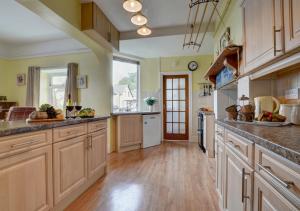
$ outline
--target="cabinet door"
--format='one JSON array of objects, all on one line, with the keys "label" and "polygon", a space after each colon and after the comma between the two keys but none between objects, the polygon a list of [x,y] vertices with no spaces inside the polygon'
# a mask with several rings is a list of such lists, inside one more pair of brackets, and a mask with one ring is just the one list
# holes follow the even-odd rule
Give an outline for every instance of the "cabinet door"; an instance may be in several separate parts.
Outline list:
[{"label": "cabinet door", "polygon": [[117,50],[119,50],[119,44],[120,36],[120,32],[114,27],[115,26],[111,24],[110,27],[110,41],[113,47]]},{"label": "cabinet door", "polygon": [[255,172],[254,185],[254,211],[290,211],[299,210],[295,207],[286,199],[272,187],[269,183],[256,173]]},{"label": "cabinet door", "polygon": [[268,62],[277,56],[281,55],[283,47],[282,42],[283,35],[282,18],[282,5],[281,0],[246,0],[244,6],[244,28],[245,50],[245,72],[248,72]]},{"label": "cabinet door", "polygon": [[65,141],[53,144],[54,176],[54,199],[56,204],[78,188],[82,185],[87,181],[87,136],[82,136]]},{"label": "cabinet door", "polygon": [[285,44],[286,50],[291,50],[295,48],[300,46],[300,1],[298,0],[284,0],[284,11],[285,31]]},{"label": "cabinet door", "polygon": [[119,115],[117,119],[118,140],[118,143],[120,147],[133,146],[131,145],[141,144],[142,142],[142,115]]},{"label": "cabinet door", "polygon": [[221,207],[223,207],[224,195],[224,176],[225,170],[224,172],[225,156],[225,148],[224,144],[221,140],[217,140],[216,143],[216,185],[217,193],[219,194],[220,206]]},{"label": "cabinet door", "polygon": [[102,169],[106,164],[106,152],[107,134],[107,130],[105,129],[94,133],[89,136],[89,142],[88,161],[88,173],[89,177],[91,177],[101,171]]},{"label": "cabinet door", "polygon": [[230,148],[226,146],[225,155],[225,195],[225,209],[229,211],[239,211],[246,210],[244,211],[252,210],[252,195],[253,189],[252,191],[253,179],[253,169],[249,167],[246,163],[239,159]]},{"label": "cabinet door", "polygon": [[11,211],[41,211],[48,210],[53,206],[52,193],[52,145],[29,151],[0,160],[0,210]]}]

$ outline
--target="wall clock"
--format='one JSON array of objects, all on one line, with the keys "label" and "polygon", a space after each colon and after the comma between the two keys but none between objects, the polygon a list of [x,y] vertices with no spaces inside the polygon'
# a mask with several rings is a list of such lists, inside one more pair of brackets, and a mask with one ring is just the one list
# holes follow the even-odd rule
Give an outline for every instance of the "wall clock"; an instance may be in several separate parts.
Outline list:
[{"label": "wall clock", "polygon": [[194,71],[198,69],[198,63],[195,61],[191,61],[190,63],[189,61],[188,68],[190,71]]}]

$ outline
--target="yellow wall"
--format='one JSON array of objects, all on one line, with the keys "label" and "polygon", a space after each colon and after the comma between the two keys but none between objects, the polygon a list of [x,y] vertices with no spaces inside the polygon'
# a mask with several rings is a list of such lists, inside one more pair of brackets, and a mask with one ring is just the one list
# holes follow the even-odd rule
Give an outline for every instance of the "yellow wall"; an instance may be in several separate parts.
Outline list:
[{"label": "yellow wall", "polygon": [[216,25],[216,27],[214,35],[214,55],[220,49],[219,46],[219,41],[221,36],[222,36],[226,29],[226,27],[230,27],[231,39],[232,39],[234,44],[242,45],[243,43],[243,21],[242,8],[240,7],[241,1],[242,0],[228,0],[229,4],[228,8],[225,12],[223,18],[224,25],[219,21]]},{"label": "yellow wall", "polygon": [[[5,70],[2,70],[0,61],[1,80],[5,79],[5,83],[0,83],[0,95],[2,94],[7,96],[9,100],[16,101],[21,105],[25,105],[26,95],[26,86],[16,86],[16,75],[19,73],[27,73],[28,67],[33,65],[43,67],[66,67],[69,62],[74,62],[79,64],[79,74],[88,75],[88,89],[79,89],[79,103],[85,107],[93,107],[99,115],[110,113],[111,103],[111,83],[110,85],[111,77],[111,58],[110,54],[103,55],[101,59],[91,52],[74,54],[65,55],[44,57],[28,59],[15,60],[5,61]],[[5,91],[1,92],[5,89]]]}]

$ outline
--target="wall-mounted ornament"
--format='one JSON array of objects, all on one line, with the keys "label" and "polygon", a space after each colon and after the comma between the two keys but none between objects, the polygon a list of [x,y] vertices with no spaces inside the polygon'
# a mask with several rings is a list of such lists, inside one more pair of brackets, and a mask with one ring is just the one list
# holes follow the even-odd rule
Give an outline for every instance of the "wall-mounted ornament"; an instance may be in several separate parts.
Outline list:
[{"label": "wall-mounted ornament", "polygon": [[78,75],[77,78],[77,88],[80,89],[86,89],[87,87],[87,75]]},{"label": "wall-mounted ornament", "polygon": [[211,96],[214,90],[213,85],[210,83],[199,83],[200,87],[200,95],[199,95],[200,97],[207,96]]},{"label": "wall-mounted ornament", "polygon": [[17,74],[16,81],[16,85],[19,86],[24,86],[26,83],[26,74],[22,73],[21,74]]},{"label": "wall-mounted ornament", "polygon": [[197,70],[199,65],[198,64],[196,61],[191,61],[190,63],[189,61],[188,68],[190,71],[194,71]]},{"label": "wall-mounted ornament", "polygon": [[231,44],[230,31],[230,27],[227,27],[224,33],[223,34],[220,38],[220,44],[219,49],[220,47],[220,52],[222,52],[225,48]]}]

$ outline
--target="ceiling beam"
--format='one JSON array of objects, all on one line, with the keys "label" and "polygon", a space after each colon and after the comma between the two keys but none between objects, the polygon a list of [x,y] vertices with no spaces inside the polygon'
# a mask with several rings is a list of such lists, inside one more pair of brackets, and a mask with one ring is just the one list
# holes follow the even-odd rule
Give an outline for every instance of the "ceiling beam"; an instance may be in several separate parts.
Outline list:
[{"label": "ceiling beam", "polygon": [[[154,28],[150,30],[152,30],[152,34],[150,35],[145,37],[138,34],[137,33],[136,31],[132,31],[122,32],[120,34],[120,40],[126,40],[143,38],[156,37],[168,36],[175,35],[182,35],[186,33],[186,25],[181,25],[177,26],[172,26],[168,27]],[[213,23],[212,22],[208,28],[208,32],[214,32],[215,28]],[[204,33],[204,29],[206,28],[207,24],[208,23],[203,23],[203,24],[200,30],[200,33]],[[195,27],[195,29],[198,29],[199,25],[198,23]]]}]

